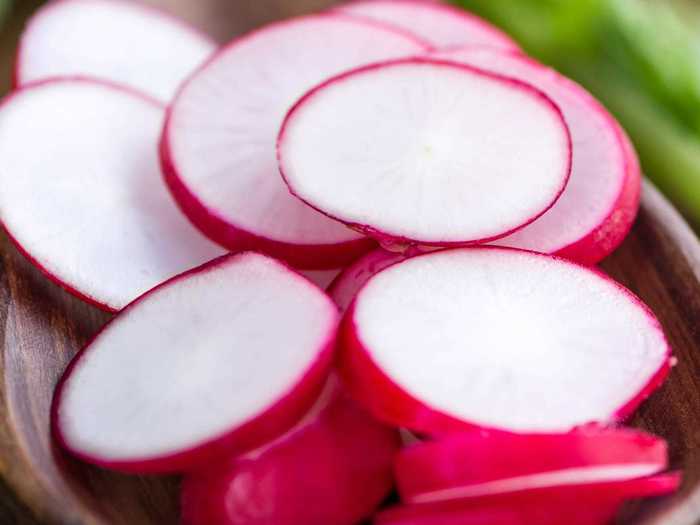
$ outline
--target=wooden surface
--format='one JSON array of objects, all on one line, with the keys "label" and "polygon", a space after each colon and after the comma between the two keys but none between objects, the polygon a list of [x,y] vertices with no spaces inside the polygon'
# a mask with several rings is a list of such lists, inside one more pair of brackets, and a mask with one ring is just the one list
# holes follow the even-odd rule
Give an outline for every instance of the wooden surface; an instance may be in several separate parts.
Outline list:
[{"label": "wooden surface", "polygon": [[[129,477],[101,471],[72,460],[53,448],[49,436],[48,410],[53,388],[67,362],[109,316],[86,306],[49,283],[14,250],[3,235],[0,239],[0,400],[0,523],[33,524],[41,523],[100,524],[176,524],[178,479]],[[700,244],[679,216],[657,191],[649,186],[644,188],[643,209],[631,235],[620,250],[603,265],[605,270],[641,296],[658,314],[670,338],[679,362],[666,386],[644,405],[632,423],[665,436],[671,444],[673,467],[684,468],[686,479],[682,492],[674,498],[628,507],[620,523],[652,525],[700,525],[700,300]],[[203,0],[151,0],[203,27],[223,42],[235,34],[270,20],[313,10],[330,2],[293,0],[250,0],[246,2]],[[19,28],[17,21],[2,39],[6,46]],[[30,12],[33,0],[20,0],[20,8]]]}]

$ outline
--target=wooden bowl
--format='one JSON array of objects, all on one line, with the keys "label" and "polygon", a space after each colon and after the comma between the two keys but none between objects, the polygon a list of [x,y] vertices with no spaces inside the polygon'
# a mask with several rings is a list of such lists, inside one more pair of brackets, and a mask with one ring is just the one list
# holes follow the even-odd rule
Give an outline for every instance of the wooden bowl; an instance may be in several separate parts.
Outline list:
[{"label": "wooden bowl", "polygon": [[[21,524],[48,523],[141,525],[178,523],[178,479],[124,476],[87,466],[54,449],[49,434],[49,408],[54,386],[70,359],[110,316],[78,301],[47,281],[1,236],[0,327],[2,338],[0,393],[0,522]],[[645,183],[641,213],[632,232],[622,247],[601,266],[640,296],[657,313],[666,330],[679,362],[665,386],[644,404],[631,423],[667,438],[670,444],[673,467],[685,470],[684,489],[674,497],[628,506],[620,520],[620,524],[687,525],[700,523],[700,300],[700,244],[685,222],[653,186]],[[245,2],[206,0],[150,0],[191,21],[222,40],[270,20],[317,9],[331,2],[292,0],[249,0]]]}]

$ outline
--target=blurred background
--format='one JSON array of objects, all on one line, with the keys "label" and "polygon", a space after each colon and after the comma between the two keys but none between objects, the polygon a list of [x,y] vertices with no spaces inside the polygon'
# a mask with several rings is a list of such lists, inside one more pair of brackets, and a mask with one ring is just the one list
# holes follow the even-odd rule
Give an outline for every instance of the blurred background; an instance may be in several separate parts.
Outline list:
[{"label": "blurred background", "polygon": [[[696,0],[451,0],[454,4],[474,12],[499,25],[518,40],[526,51],[578,81],[599,97],[620,120],[637,146],[645,172],[685,215],[696,230],[700,230],[700,2]],[[237,33],[235,11],[261,24],[271,19],[271,13],[293,15],[320,9],[336,2],[325,0],[166,0],[165,4],[187,13],[190,21],[202,27],[204,20],[218,20],[215,28],[208,24],[207,29],[223,42]],[[14,49],[18,35],[26,19],[42,2],[38,0],[0,0],[0,14],[3,26],[0,41],[3,92],[9,89]]]}]

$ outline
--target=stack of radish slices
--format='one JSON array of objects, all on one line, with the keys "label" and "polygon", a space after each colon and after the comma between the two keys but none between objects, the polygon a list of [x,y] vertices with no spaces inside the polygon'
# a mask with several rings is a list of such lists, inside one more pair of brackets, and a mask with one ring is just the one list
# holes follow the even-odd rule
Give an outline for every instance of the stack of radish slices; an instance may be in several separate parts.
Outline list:
[{"label": "stack of radish slices", "polygon": [[[668,473],[667,447],[662,439],[619,426],[665,379],[674,360],[658,320],[636,296],[593,268],[626,237],[639,206],[640,173],[635,151],[617,122],[580,86],[524,56],[509,37],[472,15],[431,0],[362,0],[253,31],[220,48],[206,37],[159,12],[117,0],[55,0],[36,14],[21,39],[13,93],[0,106],[0,218],[13,243],[52,280],[85,301],[118,314],[74,360],[57,388],[52,411],[53,436],[63,448],[87,462],[129,473],[183,473],[182,520],[189,525],[352,525],[374,517],[376,525],[557,525],[609,523],[626,500],[664,495],[679,487],[679,473]],[[396,485],[402,504],[377,511]]]}]

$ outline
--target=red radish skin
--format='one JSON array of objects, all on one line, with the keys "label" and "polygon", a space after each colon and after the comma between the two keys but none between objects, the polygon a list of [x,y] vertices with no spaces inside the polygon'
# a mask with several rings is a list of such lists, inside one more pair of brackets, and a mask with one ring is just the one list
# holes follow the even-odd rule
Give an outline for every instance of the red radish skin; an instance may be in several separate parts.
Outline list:
[{"label": "red radish skin", "polygon": [[[126,307],[73,359],[56,388],[52,406],[52,432],[57,444],[78,458],[98,466],[128,473],[161,473],[184,472],[200,469],[218,458],[250,451],[281,435],[299,421],[317,399],[329,373],[335,339],[337,312],[330,300],[305,278],[275,260],[253,252],[224,256],[163,283]],[[281,355],[275,359],[289,362],[285,372],[266,364],[283,377],[259,377],[265,365],[250,362],[244,354],[227,356],[225,352],[232,342],[245,344],[246,337],[251,338],[245,350],[265,353],[285,351],[299,355],[290,360]],[[265,336],[270,330],[254,328],[246,317],[268,309],[275,315],[310,315],[298,329],[277,324],[278,335]],[[149,358],[148,352],[168,352],[160,370],[137,361]],[[237,413],[227,408],[231,401],[216,410],[212,394],[241,403]],[[204,345],[186,330],[194,327],[209,335]],[[179,387],[164,397],[160,388],[175,384]],[[255,383],[267,385],[267,393],[254,392]],[[127,337],[131,346],[114,344]],[[141,339],[151,338],[159,344],[140,343]],[[150,320],[170,309],[168,317]],[[99,385],[100,396],[88,390]],[[278,337],[285,341],[272,344],[269,339]],[[213,413],[217,420],[202,419]],[[191,396],[179,391],[189,388]],[[232,303],[214,305],[225,300]]]},{"label": "red radish skin", "polygon": [[[223,250],[200,234],[179,212],[161,179],[156,147],[164,111],[160,103],[142,94],[108,82],[77,78],[49,80],[26,86],[7,97],[0,106],[0,159],[13,169],[4,172],[0,212],[4,229],[19,251],[52,281],[79,298],[101,309],[115,312],[161,282],[223,254]],[[30,156],[22,154],[25,141],[37,145]],[[39,131],[26,126],[26,122],[40,122]],[[56,173],[64,164],[71,164],[63,171]],[[73,109],[69,119],[65,108]]]},{"label": "red radish skin", "polygon": [[343,269],[336,269],[334,270],[315,270],[300,271],[300,273],[323,290],[327,290],[334,280],[342,273]]},{"label": "red radish skin", "polygon": [[183,481],[182,496],[183,525],[353,525],[370,516],[388,494],[393,484],[392,461],[401,444],[397,432],[372,420],[340,391],[335,389],[320,409],[281,438],[248,455],[232,459],[210,470],[190,475]]},{"label": "red radish skin", "polygon": [[496,48],[518,51],[519,47],[511,38],[499,29],[482,19],[463,10],[437,2],[421,0],[359,0],[340,6],[337,10],[347,14],[373,20],[382,21],[413,32],[430,43],[436,49],[456,46],[473,45],[482,45]]},{"label": "red radish skin", "polygon": [[[280,172],[291,193],[314,209],[387,245],[449,247],[488,242],[504,237],[532,223],[553,206],[566,187],[571,169],[571,137],[559,108],[541,92],[520,81],[486,72],[464,64],[427,58],[408,58],[369,65],[337,75],[308,92],[291,108],[280,130],[277,147]],[[508,128],[488,128],[497,113],[508,112],[511,119]],[[386,195],[385,179],[392,179],[391,201],[377,204],[376,195]],[[468,106],[470,90],[490,103]],[[415,201],[419,208],[398,209],[390,203]],[[507,144],[509,156],[495,155],[495,144]],[[518,164],[520,178],[502,177],[516,168],[511,163]],[[540,178],[521,188],[518,182],[531,176]],[[500,197],[495,205],[483,206],[496,192]],[[478,159],[464,147],[464,141],[481,154]],[[402,88],[407,90],[402,98],[387,95]],[[519,123],[529,128],[515,140]],[[404,125],[396,122],[397,114],[411,120]],[[429,195],[424,178],[432,177]],[[466,130],[458,127],[466,121],[473,127]],[[517,197],[518,206],[503,205]],[[352,141],[349,137],[363,137],[363,141]],[[537,157],[537,152],[547,151],[545,157]],[[377,111],[388,116],[378,120]],[[431,123],[428,130],[418,122]],[[464,209],[472,210],[467,221]],[[489,131],[477,130],[483,124]],[[484,135],[490,138],[481,145]],[[348,115],[339,114],[337,107]],[[522,113],[514,118],[513,111]]]},{"label": "red radish skin", "polygon": [[560,107],[570,127],[574,144],[572,173],[568,186],[556,204],[536,221],[510,236],[498,240],[495,244],[555,254],[589,265],[596,264],[617,248],[627,235],[638,211],[641,179],[636,153],[619,125],[603,106],[582,87],[552,70],[521,54],[486,48],[462,48],[437,53],[433,56],[481,68],[494,73],[513,77],[531,84],[545,93]]},{"label": "red radish skin", "polygon": [[[552,256],[500,247],[484,247],[447,250],[413,257],[379,273],[364,286],[341,322],[338,361],[342,377],[353,395],[379,419],[422,434],[434,436],[477,428],[524,433],[560,433],[591,423],[614,423],[626,417],[662,383],[672,366],[671,352],[659,323],[647,307],[629,291],[597,271]],[[566,357],[559,355],[560,347],[538,346],[521,350],[538,364],[531,374],[548,373],[540,367],[560,362],[566,368],[574,358],[578,364],[571,369],[549,370],[548,382],[558,395],[547,395],[547,388],[527,387],[529,376],[519,376],[528,363],[511,370],[513,357],[500,362],[494,355],[511,352],[505,340],[514,337],[526,346],[539,337],[527,327],[541,324],[552,326],[567,324],[581,336],[567,336]],[[464,383],[464,377],[472,377],[472,366],[508,376],[528,392],[510,391],[490,401]],[[476,326],[470,328],[469,319],[449,319],[435,313],[468,310],[476,315],[472,302],[478,294],[497,297],[510,305],[509,332],[499,335],[488,315],[500,317],[505,306],[481,308]],[[579,346],[585,341],[595,349],[603,342],[598,336],[605,333],[633,355],[617,363],[617,356],[600,353],[601,363],[588,362],[589,353]],[[606,368],[611,390],[602,396],[604,384],[599,376],[596,393],[588,391],[580,369],[585,366]],[[581,318],[557,319],[558,312],[568,308],[558,300],[596,305]],[[410,367],[429,335],[431,348],[443,348],[439,365],[421,360]],[[399,332],[387,331],[404,325],[400,344],[404,357],[403,365],[392,359]],[[383,314],[369,315],[374,308],[391,313],[394,319],[402,319],[401,324],[378,324]],[[491,368],[470,364],[472,359],[482,362],[478,350],[488,346]],[[413,375],[412,370],[421,370],[425,377],[440,373],[442,383],[432,385]],[[417,315],[432,321],[430,334],[421,333],[421,324],[411,319]],[[473,334],[468,340],[455,339],[457,327]],[[562,399],[561,391],[572,396],[576,389],[576,403]],[[615,326],[626,327],[621,331],[607,324],[616,316],[622,317]],[[633,359],[639,360],[637,372],[631,373],[628,368]],[[568,386],[563,390],[552,385],[565,378]],[[461,396],[448,395],[444,385],[450,385],[450,392],[464,390]],[[535,313],[538,317],[518,328],[520,322]],[[540,283],[537,289],[526,286],[533,279]],[[525,330],[519,338],[510,332],[514,329]],[[367,342],[366,330],[370,332],[374,347]],[[527,406],[537,406],[537,412],[527,413]],[[481,290],[490,282],[497,289]],[[639,331],[625,332],[630,326],[637,326]],[[553,301],[546,310],[542,301]],[[375,341],[380,332],[382,344]],[[583,400],[590,396],[590,407]],[[506,277],[509,289],[503,288]]]},{"label": "red radish skin", "polygon": [[402,500],[408,503],[424,503],[509,492],[532,488],[591,482],[631,479],[655,474],[666,469],[668,464],[667,446],[664,440],[636,430],[620,429],[585,428],[568,434],[544,435],[525,435],[473,432],[451,436],[439,441],[422,443],[405,449],[398,455],[396,462],[396,477]]},{"label": "red radish skin", "polygon": [[149,6],[114,0],[56,0],[40,9],[31,19],[23,33],[18,48],[13,81],[15,88],[49,78],[71,76],[87,76],[121,84],[143,92],[165,103],[170,101],[181,82],[216,49],[216,45],[208,36],[169,14]]},{"label": "red radish skin", "polygon": [[[170,109],[163,132],[160,149],[165,180],[182,210],[199,229],[216,242],[232,251],[259,250],[284,260],[297,268],[317,270],[344,267],[375,247],[376,243],[308,208],[290,195],[279,175],[275,155],[275,138],[287,109],[309,88],[347,69],[381,60],[424,53],[428,45],[413,36],[380,23],[360,20],[345,15],[325,13],[276,23],[235,40],[218,52],[184,84]],[[200,162],[203,154],[210,160],[206,163]],[[236,122],[238,127],[232,130],[230,122]],[[210,186],[212,177],[220,183]],[[241,202],[234,201],[240,195]]]},{"label": "red radish skin", "polygon": [[681,483],[680,473],[670,473],[644,478],[603,483],[560,486],[463,500],[435,503],[399,506],[380,513],[374,520],[374,525],[487,525],[603,525],[611,522],[624,502],[631,500],[669,495],[678,490]]}]

